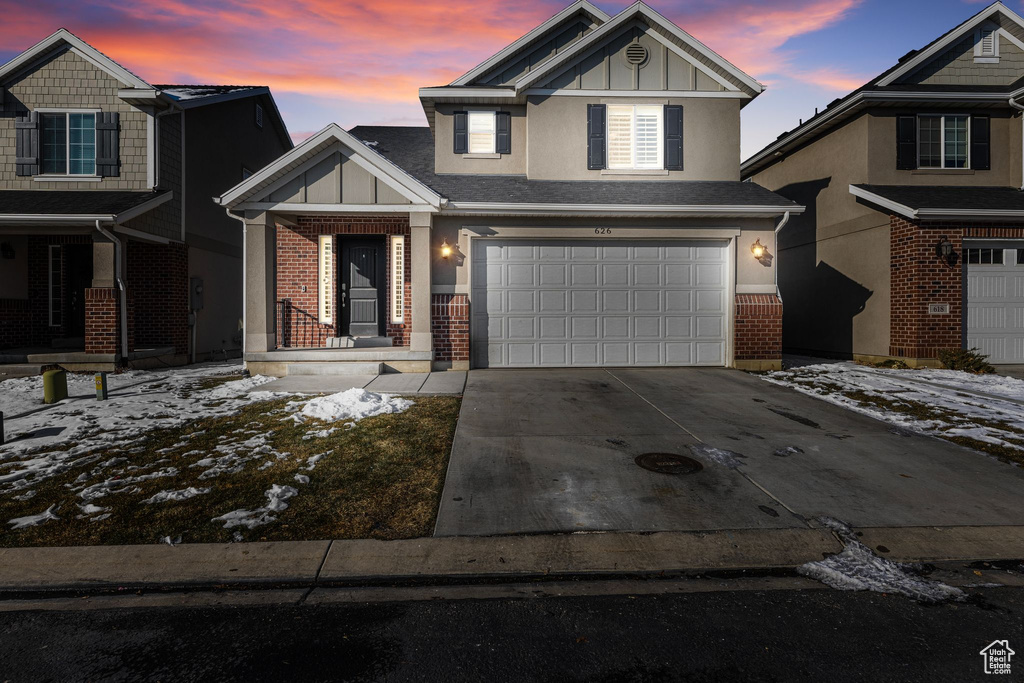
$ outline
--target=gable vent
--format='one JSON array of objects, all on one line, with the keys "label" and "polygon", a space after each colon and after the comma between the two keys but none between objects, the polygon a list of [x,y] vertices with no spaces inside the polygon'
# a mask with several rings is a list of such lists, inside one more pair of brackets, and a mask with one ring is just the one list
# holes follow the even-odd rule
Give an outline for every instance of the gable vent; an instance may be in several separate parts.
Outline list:
[{"label": "gable vent", "polygon": [[636,66],[642,65],[648,59],[648,49],[639,43],[632,43],[626,48],[625,57],[625,61],[629,64]]}]

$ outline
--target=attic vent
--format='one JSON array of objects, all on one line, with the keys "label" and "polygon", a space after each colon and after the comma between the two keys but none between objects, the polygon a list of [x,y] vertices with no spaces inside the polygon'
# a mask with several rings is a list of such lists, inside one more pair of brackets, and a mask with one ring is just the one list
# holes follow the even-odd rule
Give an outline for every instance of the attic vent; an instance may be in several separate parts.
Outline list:
[{"label": "attic vent", "polygon": [[262,128],[263,126],[263,109],[260,104],[256,104],[255,111],[255,122],[257,127]]},{"label": "attic vent", "polygon": [[636,66],[642,65],[648,58],[648,51],[646,47],[638,43],[632,43],[626,48],[625,57],[625,61],[629,64]]}]

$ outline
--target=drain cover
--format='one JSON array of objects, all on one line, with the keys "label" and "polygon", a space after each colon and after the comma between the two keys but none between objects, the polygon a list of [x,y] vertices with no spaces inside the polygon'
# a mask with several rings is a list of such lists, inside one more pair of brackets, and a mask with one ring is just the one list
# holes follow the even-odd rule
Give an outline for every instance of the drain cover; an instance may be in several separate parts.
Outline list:
[{"label": "drain cover", "polygon": [[666,453],[645,453],[637,456],[634,461],[639,466],[650,471],[667,474],[683,475],[692,474],[700,471],[704,468],[701,463],[691,458],[681,455]]}]

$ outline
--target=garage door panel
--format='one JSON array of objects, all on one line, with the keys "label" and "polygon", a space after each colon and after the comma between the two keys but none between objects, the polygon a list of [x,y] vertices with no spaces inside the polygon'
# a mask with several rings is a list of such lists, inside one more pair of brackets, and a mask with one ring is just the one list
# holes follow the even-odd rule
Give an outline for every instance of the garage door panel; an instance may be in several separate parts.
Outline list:
[{"label": "garage door panel", "polygon": [[727,243],[705,244],[675,240],[634,244],[621,241],[542,241],[532,245],[512,240],[474,240],[473,272],[484,274],[485,280],[473,280],[473,357],[476,365],[516,367],[551,366],[600,366],[721,365],[725,363]]},{"label": "garage door panel", "polygon": [[987,264],[967,263],[967,346],[977,348],[994,363],[1024,363],[1024,264],[1018,266],[1015,248],[1004,251],[1002,263]]}]

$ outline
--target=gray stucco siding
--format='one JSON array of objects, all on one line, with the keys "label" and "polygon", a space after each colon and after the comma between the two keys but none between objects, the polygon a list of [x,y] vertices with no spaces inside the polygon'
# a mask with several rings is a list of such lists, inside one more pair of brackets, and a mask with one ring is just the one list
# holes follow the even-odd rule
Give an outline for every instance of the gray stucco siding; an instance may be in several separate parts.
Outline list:
[{"label": "gray stucco siding", "polygon": [[41,184],[30,177],[17,176],[15,166],[15,141],[14,124],[16,112],[41,108],[96,108],[120,113],[120,176],[104,178],[98,182],[59,182],[51,185],[66,190],[147,190],[147,114],[117,98],[117,90],[123,86],[114,78],[68,49],[55,55],[30,72],[5,83],[4,110],[0,115],[0,181],[6,189],[40,189]]},{"label": "gray stucco siding", "polygon": [[[435,114],[435,172],[440,174],[449,173],[476,174],[525,174],[527,170],[527,137],[528,133],[526,105],[471,105],[437,104]],[[468,155],[454,153],[454,128],[453,115],[455,111],[484,110],[511,112],[511,154],[503,154],[496,158],[472,158]]]}]

